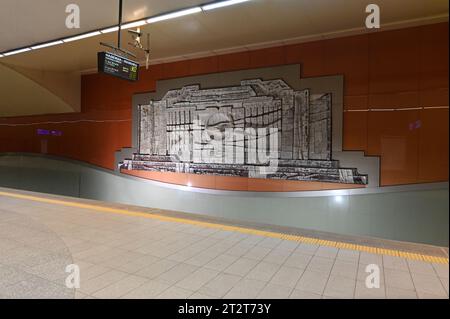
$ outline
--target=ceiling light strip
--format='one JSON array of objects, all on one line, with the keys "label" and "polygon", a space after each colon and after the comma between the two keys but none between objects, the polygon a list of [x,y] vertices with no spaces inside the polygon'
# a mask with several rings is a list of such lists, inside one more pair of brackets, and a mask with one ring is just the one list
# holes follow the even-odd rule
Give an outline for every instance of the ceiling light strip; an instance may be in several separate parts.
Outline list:
[{"label": "ceiling light strip", "polygon": [[3,53],[4,57],[27,52],[32,50],[29,48],[22,48],[24,49],[20,49],[16,50]]},{"label": "ceiling light strip", "polygon": [[[252,0],[226,0],[224,1],[216,2],[186,9],[148,18],[141,20],[128,23],[122,25],[121,29],[125,29],[137,27],[158,22],[177,18],[201,12],[206,11],[251,1]],[[67,38],[63,38],[59,40],[52,40],[52,41],[36,45],[7,52],[0,53],[0,58],[12,55],[49,47],[60,44],[67,43],[107,33],[115,32],[119,30],[119,26],[111,26],[103,29]]]},{"label": "ceiling light strip", "polygon": [[[124,24],[121,26],[121,29],[126,29],[138,27],[143,25],[147,24],[146,20],[142,20],[138,21]],[[118,30],[118,27],[117,28]]]},{"label": "ceiling light strip", "polygon": [[209,4],[201,6],[202,10],[207,11],[225,7],[250,1],[251,0],[225,0],[227,1],[222,1]]},{"label": "ceiling light strip", "polygon": [[62,44],[63,44],[63,41],[59,40],[57,41],[51,42],[38,45],[30,47],[32,48],[30,49],[36,50],[57,45]]},{"label": "ceiling light strip", "polygon": [[114,26],[114,27],[107,28],[99,31],[102,32],[100,33],[104,34],[113,32],[118,31],[119,27],[118,26]]},{"label": "ceiling light strip", "polygon": [[95,31],[93,32],[87,33],[76,36],[69,38],[68,38],[61,40],[65,43],[71,42],[87,38],[99,35],[101,34],[100,31]]},{"label": "ceiling light strip", "polygon": [[202,12],[202,8],[200,7],[196,7],[188,9],[187,9],[170,13],[150,18],[147,21],[149,24],[167,20],[176,18],[196,13]]}]

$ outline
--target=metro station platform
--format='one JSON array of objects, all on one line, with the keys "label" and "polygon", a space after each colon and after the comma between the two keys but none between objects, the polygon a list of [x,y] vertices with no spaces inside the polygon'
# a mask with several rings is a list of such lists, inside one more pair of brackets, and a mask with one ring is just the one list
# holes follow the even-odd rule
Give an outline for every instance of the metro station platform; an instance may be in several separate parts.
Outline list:
[{"label": "metro station platform", "polygon": [[[289,298],[298,299],[343,298],[347,299],[360,298],[449,298],[449,281],[448,248],[361,237],[354,237],[275,226],[249,224],[217,218],[67,197],[0,188],[0,299],[17,298],[168,298],[172,299],[241,298]],[[68,265],[79,266],[80,289],[67,288],[66,281],[70,273],[65,271]],[[368,264],[380,269],[379,288],[368,288],[366,280],[370,273],[366,272]]]}]

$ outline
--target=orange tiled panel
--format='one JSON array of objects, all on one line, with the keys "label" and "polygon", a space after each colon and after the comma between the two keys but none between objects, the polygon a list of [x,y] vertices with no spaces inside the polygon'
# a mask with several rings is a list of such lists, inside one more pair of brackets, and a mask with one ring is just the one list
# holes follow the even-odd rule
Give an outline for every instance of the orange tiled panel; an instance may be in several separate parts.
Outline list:
[{"label": "orange tiled panel", "polygon": [[419,78],[419,28],[409,28],[405,29],[373,33],[369,35],[369,68],[370,94],[383,93],[388,93],[410,91],[414,91],[418,90]]},{"label": "orange tiled panel", "polygon": [[424,182],[443,181],[448,181],[449,153],[449,109],[428,109],[420,112],[421,124],[419,142],[419,180]]},{"label": "orange tiled panel", "polygon": [[222,55],[218,57],[218,62],[219,72],[228,71],[247,69],[251,68],[250,67],[250,54],[247,52],[241,52],[239,53],[234,53],[230,54]]},{"label": "orange tiled panel", "polygon": [[189,185],[193,187],[203,188],[214,189],[216,186],[216,176],[212,175],[204,175],[202,176],[194,174],[183,174],[186,175],[187,182],[187,185]]},{"label": "orange tiled panel", "polygon": [[189,75],[189,64],[184,61],[177,61],[179,62],[175,62],[163,64],[163,74],[162,74],[164,79],[176,78],[180,77],[184,77]]},{"label": "orange tiled panel", "polygon": [[215,188],[217,189],[226,190],[247,191],[248,189],[248,185],[249,179],[230,176],[218,176],[216,179],[216,183]]},{"label": "orange tiled panel", "polygon": [[420,89],[448,88],[449,84],[448,80],[449,64],[448,27],[448,23],[440,23],[421,27],[419,32],[420,42]]},{"label": "orange tiled panel", "polygon": [[[140,68],[139,80],[133,87],[132,95],[136,93],[141,93],[152,92],[156,90],[156,80],[163,78],[163,64],[158,65],[150,65],[148,69],[145,66],[145,65]],[[131,109],[131,104],[130,107]]]},{"label": "orange tiled panel", "polygon": [[218,58],[216,57],[208,57],[204,58],[191,60],[187,63],[189,63],[189,71],[190,75],[196,75],[203,74],[214,73],[218,72]]},{"label": "orange tiled panel", "polygon": [[161,172],[139,171],[132,171],[122,170],[122,173],[129,175],[147,179],[151,180],[160,181],[167,183],[178,185],[188,185],[188,180],[186,174],[165,173]]},{"label": "orange tiled panel", "polygon": [[80,139],[78,129],[79,131],[79,127],[74,125],[65,125],[67,126],[55,128],[63,131],[63,136],[57,137],[52,137],[55,141],[55,142],[59,144],[59,151],[61,155],[66,157],[76,159],[81,149],[83,141]]},{"label": "orange tiled panel", "polygon": [[281,180],[247,178],[230,176],[220,176],[202,175],[178,173],[157,172],[130,170],[122,170],[121,173],[142,178],[173,184],[203,188],[221,190],[245,191],[266,192],[278,192],[301,191],[331,190],[338,189],[364,188],[364,185],[345,184],[333,183],[312,182]]},{"label": "orange tiled panel", "polygon": [[286,47],[286,64],[294,64],[298,63],[302,65],[301,69],[302,71],[302,77],[320,76],[325,74],[325,58],[323,41],[314,41],[316,42],[303,43],[295,45],[291,45]]},{"label": "orange tiled panel", "polygon": [[343,129],[343,150],[356,150],[367,151],[367,131],[368,112],[345,112],[343,118],[344,122]]},{"label": "orange tiled panel", "polygon": [[449,89],[447,88],[442,88],[438,89],[432,89],[424,90],[420,91],[420,95],[419,99],[420,101],[420,106],[428,107],[443,106],[448,106],[449,102]]},{"label": "orange tiled panel", "polygon": [[259,179],[253,178],[255,179],[248,179],[248,190],[250,191],[263,192],[282,192],[283,190],[283,185],[282,181],[278,180],[268,179]]},{"label": "orange tiled panel", "polygon": [[369,95],[369,108],[375,109],[380,108],[414,108],[419,107],[419,95],[418,91],[413,91],[409,92],[402,92],[379,94],[373,94]]},{"label": "orange tiled panel", "polygon": [[[82,76],[83,89],[82,92],[82,111],[87,112],[95,110],[103,110],[107,111],[116,110],[130,109],[131,105],[131,98],[134,93],[142,91],[137,84],[112,77],[109,77],[103,74],[95,74],[91,75]],[[149,83],[149,88],[152,88],[151,83]]]},{"label": "orange tiled panel", "polygon": [[368,109],[368,102],[369,100],[368,95],[352,95],[350,96],[344,96],[344,109],[347,110],[364,110]]},{"label": "orange tiled panel", "polygon": [[368,45],[369,43],[367,34],[361,36],[356,36],[326,40],[324,42],[324,74],[331,75],[344,75],[344,82],[345,80],[344,91],[345,95],[368,95],[368,80],[369,76],[368,61],[369,54],[368,49]]},{"label": "orange tiled panel", "polygon": [[419,115],[419,111],[384,111],[380,112],[369,112],[368,117],[368,155],[381,155],[381,183],[383,186],[390,185],[397,185],[417,182],[418,168],[418,153],[419,131],[416,125],[420,119]]},{"label": "orange tiled panel", "polygon": [[[324,186],[323,185],[324,183],[312,181],[310,182],[302,182],[286,180],[287,181],[283,181],[282,186],[282,191],[286,192],[293,191],[315,191],[322,190]],[[340,189],[345,187],[344,184],[339,184]],[[331,184],[332,183],[325,183],[327,184]],[[336,187],[336,185],[333,186]]]},{"label": "orange tiled panel", "polygon": [[250,67],[252,68],[265,67],[285,64],[285,47],[275,47],[277,48],[272,48],[260,50],[250,51]]}]

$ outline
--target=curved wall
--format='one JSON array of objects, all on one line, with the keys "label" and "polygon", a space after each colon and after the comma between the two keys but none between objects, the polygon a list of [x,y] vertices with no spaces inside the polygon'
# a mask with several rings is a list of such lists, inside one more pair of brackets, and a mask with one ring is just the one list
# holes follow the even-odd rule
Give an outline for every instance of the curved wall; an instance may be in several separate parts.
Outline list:
[{"label": "curved wall", "polygon": [[[7,117],[31,114],[68,113],[78,110],[70,104],[59,95],[55,93],[56,83],[52,87],[49,85],[44,85],[43,81],[39,81],[39,78],[43,79],[45,77],[37,71],[33,71],[34,77],[26,73],[25,70],[20,71],[0,62],[0,117]],[[74,90],[79,92],[80,84],[79,86],[80,77],[75,76],[75,80],[68,83],[63,84],[61,80],[65,79],[65,75],[61,75],[58,79],[59,86],[63,87],[68,84],[71,86],[75,85]]]},{"label": "curved wall", "polygon": [[243,52],[150,66],[149,70],[142,69],[139,82],[131,83],[101,74],[90,74],[82,77],[82,112],[68,115],[54,115],[8,118],[0,118],[0,152],[41,152],[40,148],[42,137],[36,136],[35,131],[39,128],[63,131],[63,136],[48,138],[48,154],[79,160],[105,168],[114,169],[114,152],[124,147],[131,147],[131,114],[132,98],[134,94],[154,91],[158,80],[237,70],[292,64],[302,64],[302,78],[343,74],[344,83],[343,151],[362,151],[367,156],[381,156],[380,184],[384,186],[430,182],[448,181],[448,22],[417,27],[359,35]]},{"label": "curved wall", "polygon": [[50,157],[25,154],[0,154],[0,186],[92,199],[214,216],[224,217],[230,219],[330,232],[341,234],[367,236],[443,246],[448,246],[449,234],[449,197],[448,183],[375,189],[303,192],[293,192],[280,194],[247,192],[213,191],[170,185],[123,175],[84,164]]}]

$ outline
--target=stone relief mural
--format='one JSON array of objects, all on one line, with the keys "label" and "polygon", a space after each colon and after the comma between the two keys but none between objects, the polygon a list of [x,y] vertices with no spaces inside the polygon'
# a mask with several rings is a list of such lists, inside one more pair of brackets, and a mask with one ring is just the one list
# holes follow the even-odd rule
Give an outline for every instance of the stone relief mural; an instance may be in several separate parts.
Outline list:
[{"label": "stone relief mural", "polygon": [[368,176],[359,174],[357,168],[344,168],[339,166],[339,161],[332,159],[332,97],[331,93],[311,94],[308,89],[296,91],[281,79],[265,81],[257,79],[243,81],[237,86],[208,89],[203,89],[198,85],[185,86],[180,89],[169,90],[162,99],[152,101],[147,105],[139,105],[138,142],[138,151],[129,158],[120,162],[119,169],[171,172],[295,180],[361,184],[367,184]]}]

